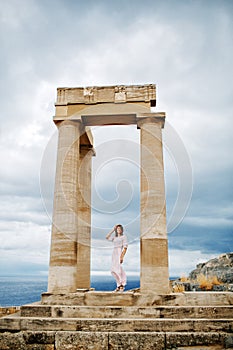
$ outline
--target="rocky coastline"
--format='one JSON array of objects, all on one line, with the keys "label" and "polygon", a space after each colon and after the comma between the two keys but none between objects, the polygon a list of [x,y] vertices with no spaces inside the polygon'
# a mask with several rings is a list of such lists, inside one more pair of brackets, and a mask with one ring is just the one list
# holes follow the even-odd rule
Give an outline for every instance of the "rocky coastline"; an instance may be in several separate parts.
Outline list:
[{"label": "rocky coastline", "polygon": [[233,282],[233,253],[224,253],[226,254],[222,254],[218,257],[210,260],[204,263],[202,263],[198,264],[194,270],[190,272],[189,276],[190,280],[194,280],[198,278],[196,277],[201,274],[205,275],[207,277],[211,277],[216,276],[221,283],[228,284],[232,284]]},{"label": "rocky coastline", "polygon": [[223,291],[233,291],[233,253],[225,253],[215,258],[211,259],[206,262],[198,264],[195,269],[190,272],[188,277],[183,277],[173,282],[173,291]]}]

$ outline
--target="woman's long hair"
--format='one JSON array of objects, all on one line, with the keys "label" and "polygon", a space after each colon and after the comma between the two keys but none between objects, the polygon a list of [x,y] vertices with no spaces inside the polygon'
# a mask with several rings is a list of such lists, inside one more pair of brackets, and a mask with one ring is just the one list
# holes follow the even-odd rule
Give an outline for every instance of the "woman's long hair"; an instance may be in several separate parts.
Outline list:
[{"label": "woman's long hair", "polygon": [[117,224],[119,225],[116,225],[115,234],[116,238],[118,236],[117,229],[119,226],[121,230],[121,234],[119,235],[123,235],[123,230],[124,232],[123,226],[121,224]]}]

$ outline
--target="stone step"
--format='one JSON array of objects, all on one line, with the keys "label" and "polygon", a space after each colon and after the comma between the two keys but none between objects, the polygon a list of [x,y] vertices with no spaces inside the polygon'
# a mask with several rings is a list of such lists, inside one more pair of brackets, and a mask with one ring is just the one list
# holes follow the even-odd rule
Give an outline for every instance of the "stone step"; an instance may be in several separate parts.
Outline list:
[{"label": "stone step", "polygon": [[186,319],[176,319],[156,318],[150,319],[146,318],[142,319],[138,318],[139,319],[121,318],[123,319],[109,318],[104,319],[102,318],[62,318],[40,317],[21,317],[18,313],[10,316],[0,319],[0,331],[17,331],[21,330],[34,331],[58,331],[62,330],[67,331],[103,332],[144,332],[152,332],[150,331],[159,332],[220,332],[231,333],[233,328],[233,318],[229,319],[196,319],[192,318]]},{"label": "stone step", "polygon": [[180,333],[174,332],[102,332],[74,332],[70,331],[44,332],[45,331],[28,332],[27,331],[14,333],[0,333],[0,349],[47,349],[66,350],[85,349],[106,350],[110,349],[115,350],[136,350],[140,349],[147,350],[162,350],[166,349],[187,350],[222,350],[230,347],[233,343],[233,336],[228,333],[220,333],[213,332],[209,333],[197,332],[184,332]]},{"label": "stone step", "polygon": [[84,306],[153,306],[157,305],[168,306],[214,306],[233,305],[233,292],[195,292],[173,293],[167,295],[149,294],[144,294],[132,291],[128,291],[123,293],[101,292],[90,291],[88,292],[80,292],[64,294],[56,294],[44,293],[42,294],[41,303],[44,305],[69,305],[71,306],[75,305]]},{"label": "stone step", "polygon": [[215,307],[207,306],[172,306],[138,307],[106,306],[75,306],[53,305],[52,306],[35,304],[21,306],[21,317],[31,317],[35,316],[40,317],[52,317],[59,318],[57,317],[70,318],[143,318],[196,318],[225,319],[233,317],[233,305],[221,306],[213,306]]}]

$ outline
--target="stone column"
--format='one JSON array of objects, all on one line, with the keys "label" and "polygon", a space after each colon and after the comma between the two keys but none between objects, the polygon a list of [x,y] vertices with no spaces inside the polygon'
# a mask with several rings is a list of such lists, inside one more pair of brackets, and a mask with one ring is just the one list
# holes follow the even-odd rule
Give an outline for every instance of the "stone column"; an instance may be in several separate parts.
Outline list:
[{"label": "stone column", "polygon": [[77,248],[77,288],[82,289],[86,289],[90,288],[90,272],[91,250],[91,165],[93,153],[93,149],[87,146],[81,146],[80,151],[80,160],[78,178],[79,193],[78,200],[78,225]]},{"label": "stone column", "polygon": [[83,128],[81,122],[68,121],[63,121],[58,124],[59,133],[58,142],[57,164],[55,184],[54,203],[53,213],[52,236],[50,256],[50,262],[48,286],[48,292],[53,293],[67,293],[76,291],[77,269],[77,243],[78,221],[77,215],[78,205],[78,174],[79,154],[80,138]]},{"label": "stone column", "polygon": [[169,287],[168,252],[166,221],[166,208],[164,176],[163,154],[162,143],[162,128],[165,121],[158,118],[149,117],[151,118],[138,118],[138,126],[141,130],[141,220],[140,227],[141,225],[140,252],[141,260],[140,279],[141,291],[147,293],[155,292],[156,293],[168,293]]}]

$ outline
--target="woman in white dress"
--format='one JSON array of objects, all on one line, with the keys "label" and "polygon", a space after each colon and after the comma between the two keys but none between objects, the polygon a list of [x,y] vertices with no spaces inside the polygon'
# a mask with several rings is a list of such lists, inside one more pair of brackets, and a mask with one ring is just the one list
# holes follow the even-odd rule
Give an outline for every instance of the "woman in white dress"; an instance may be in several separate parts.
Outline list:
[{"label": "woman in white dress", "polygon": [[[111,274],[112,274],[116,281],[117,287],[115,291],[118,292],[122,292],[124,291],[127,280],[126,274],[122,267],[123,260],[127,250],[128,245],[127,241],[127,237],[123,233],[124,230],[122,225],[118,224],[106,235],[106,239],[112,242],[113,242],[114,246],[112,255],[112,259]],[[113,232],[115,232],[115,236],[111,236]]]}]

